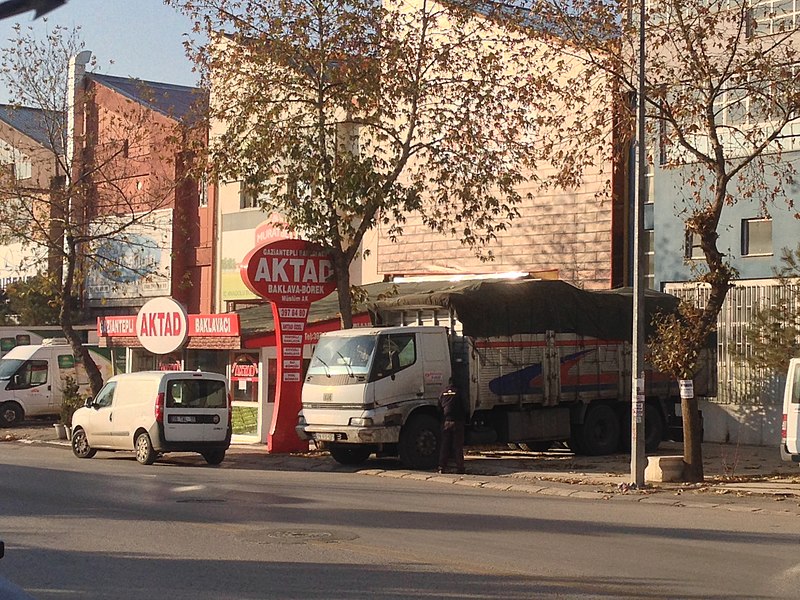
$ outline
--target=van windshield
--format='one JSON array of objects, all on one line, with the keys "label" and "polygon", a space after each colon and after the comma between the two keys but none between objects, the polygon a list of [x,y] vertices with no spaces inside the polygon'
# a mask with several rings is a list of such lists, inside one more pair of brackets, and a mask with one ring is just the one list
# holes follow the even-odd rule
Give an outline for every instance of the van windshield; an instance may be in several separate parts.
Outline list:
[{"label": "van windshield", "polygon": [[368,373],[374,350],[376,340],[374,336],[365,335],[353,337],[339,337],[333,336],[320,338],[319,342],[315,349],[308,371],[308,375],[364,375]]},{"label": "van windshield", "polygon": [[166,408],[207,409],[222,409],[227,408],[227,391],[225,382],[217,380],[201,379],[178,379],[169,381],[167,388],[166,403]]},{"label": "van windshield", "polygon": [[0,360],[0,380],[9,380],[17,371],[24,361],[20,359],[8,359],[4,358]]}]

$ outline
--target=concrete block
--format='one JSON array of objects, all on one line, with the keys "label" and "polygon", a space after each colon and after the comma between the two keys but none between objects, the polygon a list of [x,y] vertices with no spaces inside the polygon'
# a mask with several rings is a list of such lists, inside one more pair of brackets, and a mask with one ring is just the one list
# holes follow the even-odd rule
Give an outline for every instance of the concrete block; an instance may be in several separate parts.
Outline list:
[{"label": "concrete block", "polygon": [[645,471],[645,481],[658,482],[674,482],[682,479],[684,465],[682,456],[652,456],[647,458],[647,465]]}]

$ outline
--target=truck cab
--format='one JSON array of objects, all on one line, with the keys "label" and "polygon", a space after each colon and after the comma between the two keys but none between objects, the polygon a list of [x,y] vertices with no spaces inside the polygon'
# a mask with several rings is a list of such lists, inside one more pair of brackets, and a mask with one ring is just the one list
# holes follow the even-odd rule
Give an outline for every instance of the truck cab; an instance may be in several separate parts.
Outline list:
[{"label": "truck cab", "polygon": [[326,333],[321,336],[310,363],[302,391],[302,408],[296,430],[302,439],[312,439],[330,451],[336,461],[346,464],[355,464],[365,461],[373,451],[400,455],[403,462],[422,468],[435,465],[438,444],[439,424],[435,408],[438,397],[452,374],[446,328],[427,327],[411,327],[361,328]]}]

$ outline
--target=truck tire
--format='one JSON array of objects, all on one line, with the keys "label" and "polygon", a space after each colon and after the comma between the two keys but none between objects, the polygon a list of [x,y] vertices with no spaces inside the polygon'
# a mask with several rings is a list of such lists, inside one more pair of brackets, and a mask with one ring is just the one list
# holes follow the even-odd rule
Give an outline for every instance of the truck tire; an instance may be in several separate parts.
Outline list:
[{"label": "truck tire", "polygon": [[[645,405],[645,453],[652,453],[656,452],[664,438],[665,430],[666,426],[659,407],[648,401]],[[631,424],[630,405],[625,403],[618,413],[621,425],[620,442],[620,449],[626,452],[630,452],[631,448]]]},{"label": "truck tire", "polygon": [[440,425],[438,420],[432,416],[424,414],[419,414],[411,416],[401,430],[399,446],[399,454],[401,462],[408,468],[425,470],[434,468],[438,463],[438,456],[440,441]]},{"label": "truck tire", "polygon": [[19,424],[23,418],[23,412],[21,407],[15,402],[6,402],[0,405],[0,426],[5,427],[11,427]]},{"label": "truck tire", "polygon": [[648,453],[653,453],[657,451],[664,437],[665,425],[660,411],[657,406],[647,403],[645,406],[645,451]]},{"label": "truck tire", "polygon": [[586,454],[593,456],[611,454],[617,451],[619,447],[620,427],[619,418],[613,408],[606,404],[599,403],[590,405],[587,411],[581,431],[580,445],[585,449]]},{"label": "truck tire", "polygon": [[553,443],[552,441],[527,441],[519,444],[520,449],[530,452],[543,452],[548,451],[551,447]]},{"label": "truck tire", "polygon": [[328,445],[328,449],[332,458],[337,462],[343,465],[358,465],[364,463],[372,453],[372,449],[368,446],[358,445]]}]

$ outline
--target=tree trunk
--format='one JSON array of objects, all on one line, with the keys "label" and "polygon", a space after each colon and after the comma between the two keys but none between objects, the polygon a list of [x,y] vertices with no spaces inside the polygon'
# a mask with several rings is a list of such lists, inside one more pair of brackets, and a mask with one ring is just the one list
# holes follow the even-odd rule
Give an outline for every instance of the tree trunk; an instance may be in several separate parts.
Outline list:
[{"label": "tree trunk", "polygon": [[77,256],[74,246],[69,243],[66,255],[66,269],[61,287],[61,304],[59,316],[59,322],[62,330],[72,349],[76,360],[82,364],[88,376],[92,396],[96,396],[99,392],[103,385],[102,376],[87,347],[83,345],[81,338],[75,330],[73,321],[74,313],[72,305],[72,295]]},{"label": "tree trunk", "polygon": [[681,404],[683,421],[684,449],[683,460],[685,464],[684,471],[684,480],[693,483],[704,481],[704,472],[702,458],[702,428],[697,398],[682,398]]},{"label": "tree trunk", "polygon": [[337,285],[337,290],[342,328],[349,329],[353,327],[352,308],[352,299],[350,293],[350,284],[349,263],[344,253],[335,251],[332,255]]}]

